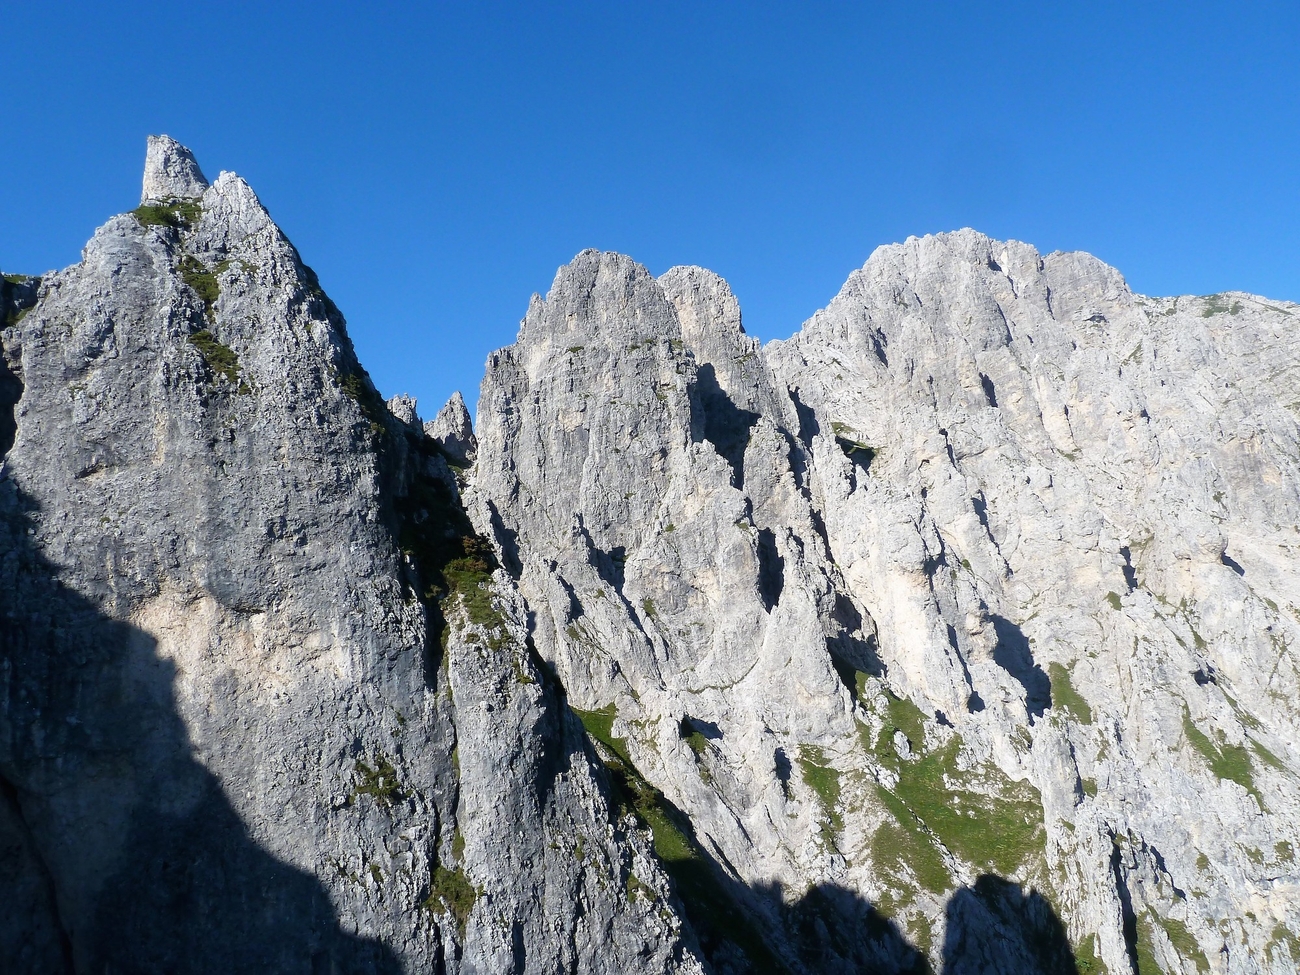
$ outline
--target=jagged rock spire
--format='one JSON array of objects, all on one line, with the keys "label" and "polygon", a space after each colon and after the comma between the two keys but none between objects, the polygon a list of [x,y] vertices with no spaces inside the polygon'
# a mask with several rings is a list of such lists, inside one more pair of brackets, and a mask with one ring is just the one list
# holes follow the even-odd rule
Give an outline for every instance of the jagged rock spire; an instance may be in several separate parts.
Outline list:
[{"label": "jagged rock spire", "polygon": [[439,442],[448,453],[458,460],[472,462],[477,452],[477,442],[472,427],[472,422],[465,402],[460,392],[456,391],[433,420],[424,425],[425,433]]},{"label": "jagged rock spire", "polygon": [[149,135],[148,140],[141,203],[179,198],[200,198],[209,185],[190,150],[167,135]]}]

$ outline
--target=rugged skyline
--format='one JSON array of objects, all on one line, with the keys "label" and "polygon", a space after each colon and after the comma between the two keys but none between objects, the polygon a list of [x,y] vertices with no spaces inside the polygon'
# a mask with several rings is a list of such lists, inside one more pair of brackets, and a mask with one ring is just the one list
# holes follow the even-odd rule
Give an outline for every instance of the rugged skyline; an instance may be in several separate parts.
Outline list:
[{"label": "rugged skyline", "polygon": [[458,396],[425,425],[410,399],[382,400],[357,359],[341,314],[243,179],[225,172],[210,184],[183,145],[151,137],[141,207],[100,227],[78,264],[41,280],[5,280],[0,385],[0,678],[0,879],[15,910],[0,925],[0,959],[16,971],[741,972],[1295,972],[1300,917],[1295,860],[1299,587],[1291,556],[1300,510],[1296,305],[1244,295],[1144,298],[1099,260],[960,231],[882,247],[793,339],[762,346],[743,331],[738,301],[715,273],[682,266],[657,277],[623,254],[584,250],[532,302],[514,343],[490,356],[474,425]]}]

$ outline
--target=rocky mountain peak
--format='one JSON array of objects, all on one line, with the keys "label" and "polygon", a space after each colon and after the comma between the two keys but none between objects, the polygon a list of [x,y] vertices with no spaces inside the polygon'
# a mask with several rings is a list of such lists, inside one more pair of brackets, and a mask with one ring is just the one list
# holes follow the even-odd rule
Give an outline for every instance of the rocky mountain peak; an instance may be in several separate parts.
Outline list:
[{"label": "rocky mountain peak", "polygon": [[141,204],[176,199],[198,199],[209,186],[190,150],[174,139],[166,135],[149,135],[148,140]]},{"label": "rocky mountain peak", "polygon": [[473,431],[471,418],[466,404],[460,391],[455,391],[433,420],[423,424],[426,435],[439,442],[453,459],[463,462],[472,462],[477,450],[477,442]]}]

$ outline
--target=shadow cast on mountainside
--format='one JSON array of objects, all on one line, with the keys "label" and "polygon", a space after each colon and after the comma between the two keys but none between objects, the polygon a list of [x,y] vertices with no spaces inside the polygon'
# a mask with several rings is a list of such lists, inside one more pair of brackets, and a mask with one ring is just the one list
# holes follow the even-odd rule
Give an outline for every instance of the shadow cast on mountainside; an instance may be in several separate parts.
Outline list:
[{"label": "shadow cast on mountainside", "polygon": [[[833,883],[816,884],[791,903],[780,884],[745,884],[713,843],[698,836],[689,818],[641,775],[631,761],[624,740],[612,736],[613,708],[603,712],[568,712],[567,720],[585,729],[591,745],[590,760],[606,769],[611,808],[634,814],[651,835],[655,851],[671,883],[673,894],[707,961],[720,973],[744,972],[845,975],[935,975],[926,953],[908,940],[897,924],[859,893]],[[947,903],[942,975],[995,972],[1005,975],[1078,975],[1063,923],[1043,895],[999,877],[985,874],[972,886],[957,889]],[[792,770],[789,758],[778,748],[775,755],[775,773],[787,790]],[[551,669],[545,667],[548,683],[554,683],[559,701],[566,700],[562,686]],[[683,718],[683,730],[697,731],[695,719]]]},{"label": "shadow cast on mountainside", "polygon": [[159,655],[149,634],[105,614],[92,601],[62,583],[29,534],[41,512],[0,472],[0,670],[5,698],[0,715],[0,903],[25,905],[0,917],[0,969],[15,975],[80,971],[207,973],[249,972],[398,974],[398,960],[384,945],[343,931],[325,888],[312,876],[279,861],[256,844],[212,774],[195,760],[190,739],[173,701],[174,665]]},{"label": "shadow cast on mountainside", "polygon": [[1027,893],[1018,885],[994,875],[981,875],[972,887],[963,887],[953,895],[946,906],[946,931],[943,950],[943,975],[981,975],[988,972],[1041,973],[1055,975],[1078,975],[1078,969],[1064,926],[1049,902],[1037,890]]},{"label": "shadow cast on mountainside", "polygon": [[996,635],[996,644],[993,651],[994,661],[1020,683],[1024,689],[1027,714],[1032,724],[1033,718],[1041,718],[1046,710],[1052,706],[1051,685],[1049,677],[1034,660],[1029,641],[1019,626],[999,615],[991,614],[990,618]]},{"label": "shadow cast on mountainside", "polygon": [[714,366],[710,364],[702,364],[697,371],[696,387],[703,413],[702,437],[713,445],[717,453],[727,461],[732,470],[732,486],[742,490],[744,486],[744,456],[752,429],[760,414],[739,408],[718,383]]}]

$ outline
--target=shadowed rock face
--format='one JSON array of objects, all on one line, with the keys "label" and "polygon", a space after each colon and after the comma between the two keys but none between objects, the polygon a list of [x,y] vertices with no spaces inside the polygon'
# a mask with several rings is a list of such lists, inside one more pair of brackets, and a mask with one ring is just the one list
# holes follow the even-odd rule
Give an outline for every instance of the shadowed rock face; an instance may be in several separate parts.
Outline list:
[{"label": "shadowed rock face", "polygon": [[1087,254],[1051,254],[962,231],[881,248],[792,339],[763,346],[743,332],[739,305],[722,278],[696,267],[654,276],[626,256],[585,250],[530,304],[515,344],[490,355],[475,431],[459,393],[425,426],[409,396],[384,402],[355,358],[342,316],[244,181],[225,172],[210,186],[183,145],[150,137],[142,210],[109,220],[66,271],[0,283],[0,903],[0,970],[19,972],[973,972],[1292,971],[1300,914],[1296,883],[1296,646],[1300,597],[1291,549],[1300,511],[1298,306],[1241,295],[1149,300]]},{"label": "shadowed rock face", "polygon": [[113,218],[95,233],[80,264],[47,277],[1,335],[0,432],[5,434],[0,486],[0,903],[19,906],[0,915],[0,971],[351,972],[554,970],[593,972],[700,971],[645,841],[619,833],[582,731],[526,648],[526,610],[504,581],[493,603],[491,552],[474,536],[441,446],[387,409],[356,360],[339,313],[244,181],[226,172],[208,187],[188,152],[167,139],[150,139],[145,198],[190,200]]}]

